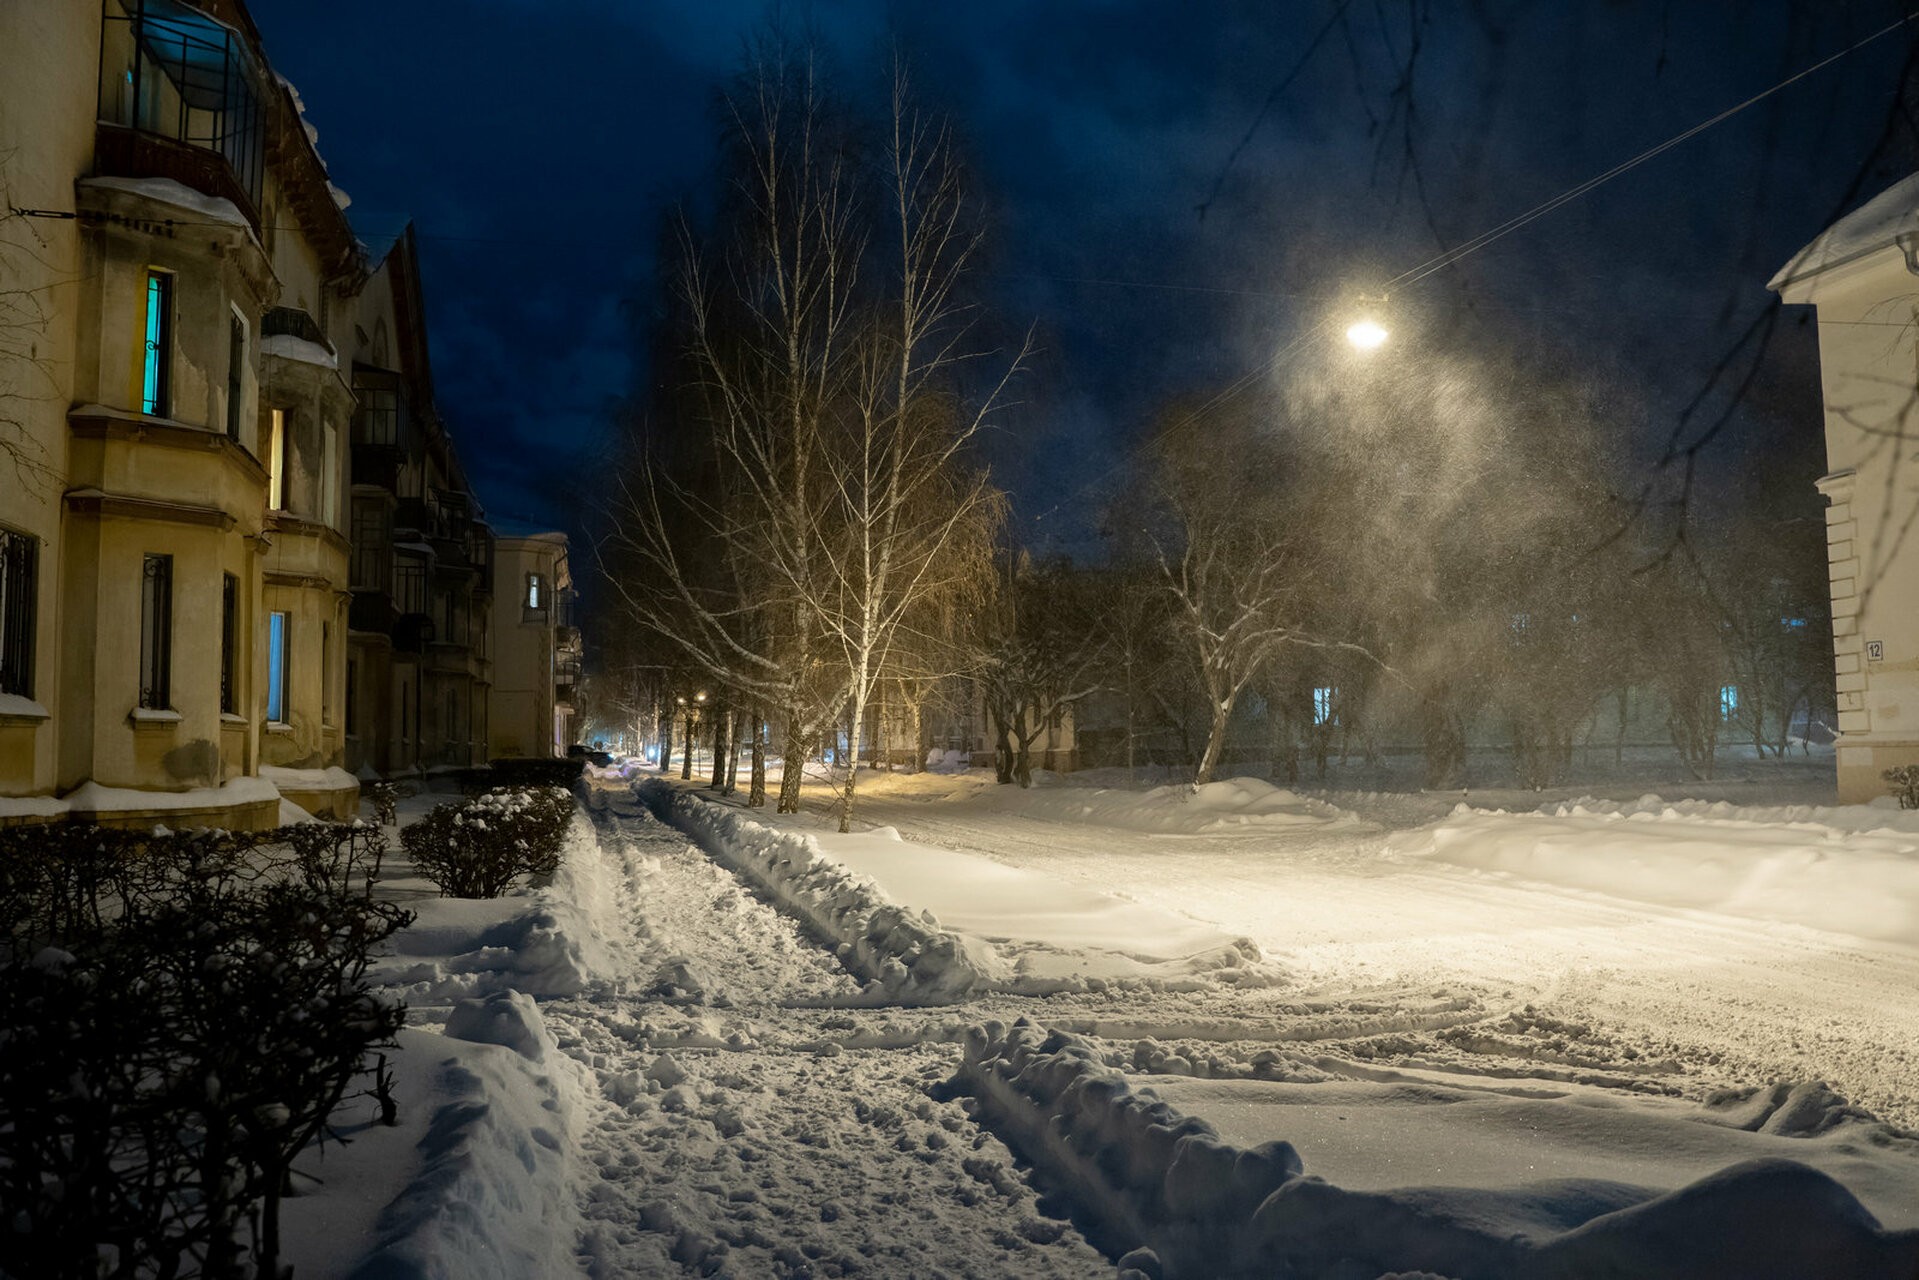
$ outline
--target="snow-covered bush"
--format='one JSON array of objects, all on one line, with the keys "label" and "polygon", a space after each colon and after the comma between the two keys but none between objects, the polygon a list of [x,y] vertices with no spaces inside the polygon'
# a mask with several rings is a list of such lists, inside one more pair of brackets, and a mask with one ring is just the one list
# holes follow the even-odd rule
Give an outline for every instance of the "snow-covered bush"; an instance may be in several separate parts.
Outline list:
[{"label": "snow-covered bush", "polygon": [[505,893],[524,877],[539,883],[557,871],[562,844],[574,810],[570,793],[558,787],[499,788],[462,803],[440,805],[401,832],[402,841],[419,872],[438,886],[444,897],[495,898]]},{"label": "snow-covered bush", "polygon": [[1889,785],[1890,793],[1897,798],[1900,808],[1904,810],[1919,809],[1919,766],[1904,766],[1885,770],[1882,776]]},{"label": "snow-covered bush", "polygon": [[401,799],[410,797],[416,794],[415,788],[402,784],[383,782],[373,784],[366,788],[366,794],[374,805],[376,820],[382,825],[395,825],[397,821],[397,802]]},{"label": "snow-covered bush", "polygon": [[372,828],[318,826],[267,833],[127,833],[58,825],[0,836],[0,1165],[0,1202],[8,1206],[7,1272],[24,1276],[277,1275],[279,1201],[295,1158],[317,1138],[378,1045],[390,1044],[405,1011],[377,997],[365,976],[370,954],[411,915],[366,893],[383,842]]}]

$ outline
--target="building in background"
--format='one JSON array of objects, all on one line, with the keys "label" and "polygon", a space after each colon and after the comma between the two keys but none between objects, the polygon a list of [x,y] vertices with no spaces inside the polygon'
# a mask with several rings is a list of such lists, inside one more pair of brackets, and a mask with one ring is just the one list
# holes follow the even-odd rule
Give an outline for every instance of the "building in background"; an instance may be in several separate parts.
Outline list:
[{"label": "building in background", "polygon": [[7,216],[0,245],[14,300],[0,319],[3,483],[0,495],[0,795],[64,797],[66,812],[126,823],[190,819],[247,827],[277,823],[278,799],[264,774],[305,807],[344,814],[357,806],[357,783],[341,769],[348,549],[341,525],[351,393],[338,359],[347,306],[363,281],[362,256],[288,87],[271,73],[252,22],[236,1],[108,0],[0,6],[0,175],[8,205],[38,212]]},{"label": "building in background", "polygon": [[507,522],[495,522],[493,642],[494,665],[489,718],[489,755],[494,758],[563,756],[573,741],[574,700],[581,673],[581,638],[570,613],[573,593],[565,534]]},{"label": "building in background", "polygon": [[387,775],[482,765],[487,757],[494,543],[434,401],[416,242],[409,225],[373,271],[359,298],[353,337],[352,385],[357,402],[351,437],[351,609],[345,716],[348,768]]},{"label": "building in background", "polygon": [[1817,310],[1828,472],[1817,484],[1828,500],[1827,537],[1838,711],[1837,780],[1842,802],[1861,802],[1887,794],[1884,770],[1919,764],[1919,549],[1909,545],[1919,534],[1919,460],[1912,445],[1919,436],[1919,347],[1914,330],[1915,299],[1919,293],[1919,175],[1910,176],[1826,230],[1779,271],[1769,284],[1789,304],[1812,304]]}]

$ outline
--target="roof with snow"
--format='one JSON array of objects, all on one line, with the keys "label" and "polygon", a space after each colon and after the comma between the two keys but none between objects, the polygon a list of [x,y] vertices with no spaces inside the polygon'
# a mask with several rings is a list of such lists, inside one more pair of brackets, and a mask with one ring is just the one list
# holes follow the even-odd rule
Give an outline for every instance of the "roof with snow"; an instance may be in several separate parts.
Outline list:
[{"label": "roof with snow", "polygon": [[1919,172],[1899,182],[1825,230],[1781,268],[1767,284],[1774,291],[1858,259],[1883,248],[1896,246],[1901,235],[1919,234]]}]

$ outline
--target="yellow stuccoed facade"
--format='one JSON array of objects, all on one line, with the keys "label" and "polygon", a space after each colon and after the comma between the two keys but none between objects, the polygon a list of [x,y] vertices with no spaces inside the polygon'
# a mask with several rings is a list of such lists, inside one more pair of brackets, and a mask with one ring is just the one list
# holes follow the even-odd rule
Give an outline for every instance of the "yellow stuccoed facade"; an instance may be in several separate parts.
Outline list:
[{"label": "yellow stuccoed facade", "polygon": [[[351,302],[366,276],[362,258],[288,92],[267,67],[249,18],[234,0],[169,11],[180,35],[217,50],[251,95],[247,112],[215,134],[245,136],[209,151],[205,119],[172,99],[164,40],[138,40],[136,11],[107,3],[0,5],[0,173],[10,205],[40,212],[0,222],[0,274],[39,300],[28,313],[10,312],[0,354],[0,537],[15,569],[0,605],[9,646],[0,696],[0,822],[44,820],[53,798],[71,797],[73,814],[121,824],[273,826],[278,805],[233,782],[279,767],[300,772],[280,790],[303,807],[341,817],[357,812],[358,785],[342,768],[348,600],[347,439],[355,400],[339,352],[352,349]],[[146,807],[131,793],[170,793],[171,801]]]}]

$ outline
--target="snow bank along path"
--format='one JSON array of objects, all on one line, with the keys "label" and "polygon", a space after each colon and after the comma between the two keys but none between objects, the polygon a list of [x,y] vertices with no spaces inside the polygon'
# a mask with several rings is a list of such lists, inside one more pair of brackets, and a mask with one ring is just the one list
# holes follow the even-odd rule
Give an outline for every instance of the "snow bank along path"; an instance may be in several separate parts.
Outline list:
[{"label": "snow bank along path", "polygon": [[843,962],[869,982],[863,997],[871,1001],[927,1004],[960,1002],[992,991],[1036,995],[1127,986],[1185,989],[1218,985],[1271,986],[1283,976],[1250,941],[1181,917],[968,854],[905,842],[890,828],[853,835],[816,834],[755,820],[738,808],[706,801],[660,780],[637,783],[636,792],[660,817],[685,831],[722,862],[740,872],[838,948]]},{"label": "snow bank along path", "polygon": [[1121,1275],[1185,1277],[1271,1276],[1368,1276],[1415,1270],[1478,1280],[1563,1280],[1612,1275],[1647,1280],[1828,1280],[1908,1280],[1919,1271],[1919,1231],[1886,1231],[1844,1186],[1804,1163],[1768,1157],[1739,1163],[1665,1194],[1620,1182],[1567,1178],[1499,1189],[1431,1187],[1353,1191],[1305,1175],[1300,1154],[1284,1139],[1241,1148],[1222,1140],[1214,1127],[1134,1088],[1087,1042],[1022,1021],[1010,1026],[991,1022],[969,1034],[963,1066],[947,1090],[974,1098],[980,1115],[1075,1202],[1090,1236],[1120,1258]]}]

